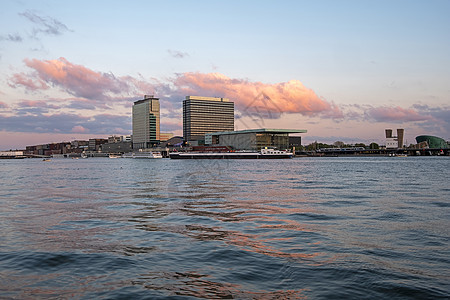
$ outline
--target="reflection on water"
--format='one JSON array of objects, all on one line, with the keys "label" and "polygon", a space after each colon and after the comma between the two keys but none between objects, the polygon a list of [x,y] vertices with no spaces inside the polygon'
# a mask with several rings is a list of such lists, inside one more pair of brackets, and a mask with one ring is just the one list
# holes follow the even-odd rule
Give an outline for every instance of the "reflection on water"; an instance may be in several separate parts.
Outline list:
[{"label": "reflection on water", "polygon": [[[34,160],[0,162],[2,169],[0,180],[5,188],[0,191],[0,267],[2,298],[154,298],[171,296],[209,298],[267,299],[338,298],[386,298],[397,297],[446,298],[450,263],[448,192],[442,179],[449,162],[444,158],[436,161],[416,159],[397,161],[380,158],[366,159],[321,158],[263,162],[222,160],[200,161],[90,159],[86,160],[57,160],[44,164]],[[418,173],[413,177],[406,175],[426,167],[433,170],[433,175]]]}]

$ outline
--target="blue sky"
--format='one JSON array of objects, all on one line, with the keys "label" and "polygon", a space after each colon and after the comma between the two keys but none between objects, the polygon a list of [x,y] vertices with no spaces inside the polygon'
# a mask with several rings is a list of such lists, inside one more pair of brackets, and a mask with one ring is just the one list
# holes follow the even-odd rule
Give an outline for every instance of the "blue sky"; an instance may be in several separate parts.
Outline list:
[{"label": "blue sky", "polygon": [[[3,1],[0,6],[0,149],[19,148],[29,144],[131,133],[131,103],[149,93],[161,98],[163,111],[161,128],[165,131],[181,133],[181,101],[187,94],[227,97],[236,102],[236,129],[261,126],[273,128],[308,129],[303,141],[383,142],[384,128],[404,128],[408,142],[413,144],[416,134],[433,134],[450,140],[450,1],[171,1]],[[266,95],[272,105],[261,104],[269,110],[269,115],[249,107],[262,94]]]}]

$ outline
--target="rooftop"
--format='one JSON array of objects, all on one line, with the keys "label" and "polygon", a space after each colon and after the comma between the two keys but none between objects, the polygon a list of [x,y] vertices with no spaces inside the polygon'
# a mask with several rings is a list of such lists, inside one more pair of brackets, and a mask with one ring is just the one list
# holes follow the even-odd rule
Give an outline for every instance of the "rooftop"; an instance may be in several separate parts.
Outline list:
[{"label": "rooftop", "polygon": [[263,128],[261,129],[252,129],[236,131],[228,131],[220,132],[208,133],[205,135],[225,135],[235,134],[256,133],[305,133],[308,131],[307,130],[287,129],[271,129]]},{"label": "rooftop", "polygon": [[194,96],[186,96],[186,100],[198,100],[211,101],[228,102],[229,102],[229,99],[227,98],[212,97]]}]

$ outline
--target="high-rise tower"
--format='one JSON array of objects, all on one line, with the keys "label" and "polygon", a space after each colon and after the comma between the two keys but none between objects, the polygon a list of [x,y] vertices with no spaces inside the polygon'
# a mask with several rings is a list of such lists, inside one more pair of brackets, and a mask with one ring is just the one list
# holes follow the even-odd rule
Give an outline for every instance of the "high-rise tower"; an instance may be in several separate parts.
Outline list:
[{"label": "high-rise tower", "polygon": [[193,141],[204,140],[206,133],[212,133],[222,131],[234,131],[234,102],[230,102],[228,98],[203,97],[195,96],[187,96],[183,103],[183,136],[185,141]]},{"label": "high-rise tower", "polygon": [[156,98],[151,95],[145,95],[143,100],[141,100],[134,102],[132,113],[133,147],[135,149],[149,148],[159,143],[160,137],[160,107],[159,98]]}]

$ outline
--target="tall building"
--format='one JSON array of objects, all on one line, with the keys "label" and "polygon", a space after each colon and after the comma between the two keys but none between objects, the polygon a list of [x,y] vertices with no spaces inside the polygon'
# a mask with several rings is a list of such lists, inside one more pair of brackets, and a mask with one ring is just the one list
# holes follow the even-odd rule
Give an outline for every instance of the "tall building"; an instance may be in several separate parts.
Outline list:
[{"label": "tall building", "polygon": [[132,112],[133,148],[138,149],[149,148],[159,143],[160,139],[160,107],[159,98],[154,98],[153,95],[145,95],[143,100],[135,101],[133,107]]},{"label": "tall building", "polygon": [[195,141],[204,140],[206,133],[209,133],[234,130],[234,102],[230,102],[228,98],[203,97],[195,96],[187,96],[183,103],[183,136],[185,141]]}]

